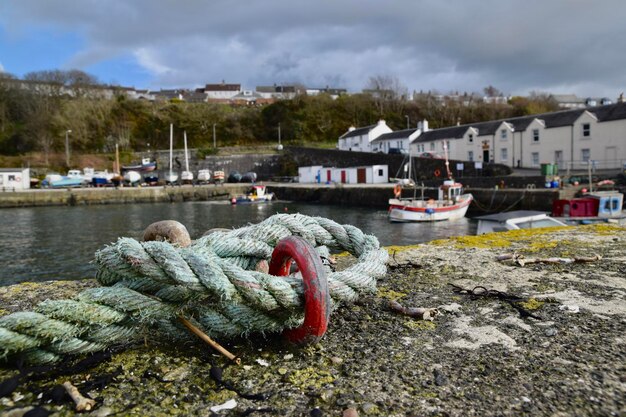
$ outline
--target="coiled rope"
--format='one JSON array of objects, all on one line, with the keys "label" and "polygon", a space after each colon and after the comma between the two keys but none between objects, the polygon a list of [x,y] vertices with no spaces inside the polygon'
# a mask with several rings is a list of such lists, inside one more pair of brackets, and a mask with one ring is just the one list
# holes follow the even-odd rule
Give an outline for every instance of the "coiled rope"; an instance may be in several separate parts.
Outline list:
[{"label": "coiled rope", "polygon": [[280,240],[289,236],[300,236],[314,246],[322,258],[327,258],[332,250],[346,251],[357,258],[357,262],[345,270],[334,272],[328,268],[328,285],[332,307],[356,300],[360,294],[375,292],[376,280],[385,274],[388,255],[376,238],[351,225],[341,225],[329,219],[298,214],[277,214],[258,224],[227,231],[214,232],[195,241],[184,249],[163,241],[141,242],[125,237],[95,253],[96,279],[104,286],[85,290],[70,300],[47,300],[39,304],[33,312],[18,312],[0,318],[0,360],[19,356],[29,363],[48,363],[60,360],[64,355],[90,353],[114,345],[130,343],[148,331],[158,330],[162,335],[175,340],[187,339],[189,335],[176,319],[180,315],[187,317],[208,335],[225,338],[253,333],[277,332],[298,326],[303,320],[303,283],[298,276],[278,277],[254,270],[259,263],[270,259],[273,249]]}]

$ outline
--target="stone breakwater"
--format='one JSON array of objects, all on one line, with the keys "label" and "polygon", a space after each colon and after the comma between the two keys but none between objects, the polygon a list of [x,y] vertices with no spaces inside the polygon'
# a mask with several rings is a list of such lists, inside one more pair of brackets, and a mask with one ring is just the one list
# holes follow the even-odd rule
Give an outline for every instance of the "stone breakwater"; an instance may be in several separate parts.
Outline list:
[{"label": "stone breakwater", "polygon": [[[210,408],[226,403],[235,408],[219,415],[427,416],[620,415],[626,412],[626,337],[626,228],[604,225],[528,230],[436,241],[411,247],[390,247],[389,273],[378,282],[378,292],[334,311],[328,332],[319,344],[302,347],[290,346],[278,335],[252,335],[247,339],[219,340],[242,359],[242,366],[234,366],[190,335],[188,343],[175,346],[146,334],[145,342],[116,352],[91,364],[88,369],[58,367],[37,371],[18,380],[17,387],[0,398],[0,415],[42,407],[61,416],[76,415],[71,400],[49,398],[53,388],[67,379],[96,401],[97,415],[211,415]],[[29,309],[45,298],[66,298],[96,283],[92,280],[27,284],[0,288],[0,315]],[[405,307],[438,308],[434,321],[421,321],[390,308],[391,300]],[[578,259],[601,255],[592,262],[544,262],[523,264],[498,260],[498,256],[514,253],[527,260],[555,258]],[[9,366],[0,369],[0,382],[19,375],[17,370]],[[342,269],[355,260],[339,256],[337,268]],[[476,289],[473,295],[457,289]]]}]

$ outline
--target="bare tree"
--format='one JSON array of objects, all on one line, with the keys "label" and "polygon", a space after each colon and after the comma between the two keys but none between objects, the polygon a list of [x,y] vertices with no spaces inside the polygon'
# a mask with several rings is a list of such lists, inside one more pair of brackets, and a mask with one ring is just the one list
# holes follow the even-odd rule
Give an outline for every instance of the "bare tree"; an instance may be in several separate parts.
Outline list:
[{"label": "bare tree", "polygon": [[387,104],[395,100],[395,101],[406,99],[408,92],[407,88],[401,83],[397,77],[386,75],[370,76],[364,92],[371,95],[374,99],[377,110],[381,116],[384,112],[385,108]]}]

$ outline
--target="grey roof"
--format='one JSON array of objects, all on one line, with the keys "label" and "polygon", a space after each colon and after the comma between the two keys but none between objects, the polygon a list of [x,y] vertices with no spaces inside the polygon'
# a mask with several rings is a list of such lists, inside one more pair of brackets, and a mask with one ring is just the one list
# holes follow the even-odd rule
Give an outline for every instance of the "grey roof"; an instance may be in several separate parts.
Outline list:
[{"label": "grey roof", "polygon": [[346,138],[364,135],[368,133],[375,127],[377,126],[375,123],[374,125],[370,125],[365,127],[358,128],[351,131],[349,131],[343,134],[340,138]]},{"label": "grey roof", "polygon": [[204,91],[239,91],[241,86],[240,84],[227,84],[223,83],[221,84],[206,84],[204,89],[206,90]]},{"label": "grey roof", "polygon": [[10,173],[19,172],[21,173],[22,171],[26,169],[27,168],[0,168],[0,172],[6,172]]},{"label": "grey roof", "polygon": [[423,142],[441,139],[462,138],[466,131],[471,127],[478,129],[479,136],[490,135],[495,134],[499,126],[504,122],[512,124],[516,132],[525,131],[533,120],[537,119],[542,120],[547,128],[570,126],[586,111],[595,115],[599,122],[626,119],[626,103],[615,103],[615,104],[579,109],[564,110],[555,112],[490,121],[462,125],[430,130],[421,134],[416,140],[416,142]]},{"label": "grey roof", "polygon": [[376,142],[387,139],[398,139],[407,138],[418,130],[417,128],[413,128],[411,129],[407,129],[386,133],[381,135],[372,142]]}]

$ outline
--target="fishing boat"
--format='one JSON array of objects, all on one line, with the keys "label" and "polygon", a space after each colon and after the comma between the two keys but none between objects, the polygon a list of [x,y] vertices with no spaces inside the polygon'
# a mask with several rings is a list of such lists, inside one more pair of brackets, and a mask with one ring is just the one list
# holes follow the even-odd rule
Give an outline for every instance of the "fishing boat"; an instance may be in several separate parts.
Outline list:
[{"label": "fishing boat", "polygon": [[56,174],[48,174],[42,183],[42,187],[47,188],[60,188],[81,187],[84,183],[84,179],[80,170],[69,170],[67,175],[63,176]]},{"label": "fishing boat", "polygon": [[198,171],[197,179],[199,183],[203,183],[204,184],[208,183],[211,179],[211,171],[208,169],[202,169]]},{"label": "fishing boat", "polygon": [[170,124],[170,144],[169,167],[169,172],[165,175],[166,184],[173,184],[177,182],[178,180],[178,176],[177,174],[173,172],[172,168],[173,160],[173,124]]},{"label": "fishing boat", "polygon": [[150,172],[156,170],[157,165],[155,161],[153,161],[149,158],[142,158],[141,164],[130,165],[121,167],[122,172],[130,171],[145,172]]},{"label": "fishing boat", "polygon": [[150,186],[154,186],[158,185],[159,177],[156,171],[153,171],[148,173],[143,176],[144,183]]},{"label": "fishing boat", "polygon": [[481,235],[487,233],[524,229],[532,229],[548,227],[554,227],[567,226],[565,223],[549,216],[545,212],[528,210],[518,210],[514,211],[493,214],[477,217],[478,225],[476,234]]},{"label": "fishing boat", "polygon": [[181,174],[181,182],[183,183],[190,184],[192,183],[194,178],[194,174],[189,170],[188,153],[187,144],[187,138],[186,131],[184,131],[184,145],[185,165],[185,169]]},{"label": "fishing boat", "polygon": [[231,199],[231,204],[250,203],[261,203],[273,201],[274,193],[268,192],[265,185],[253,185],[247,194],[235,197]]},{"label": "fishing boat", "polygon": [[213,179],[214,183],[223,183],[225,178],[225,174],[223,170],[215,170],[213,174]]},{"label": "fishing boat", "polygon": [[140,173],[136,171],[131,170],[129,171],[124,172],[123,177],[126,182],[130,185],[137,185],[141,182],[142,178],[141,174]]},{"label": "fishing boat", "polygon": [[623,209],[624,196],[621,192],[614,190],[609,190],[605,191],[591,191],[578,198],[553,200],[552,216],[568,224],[589,224],[602,222],[622,224],[626,224],[626,213]]},{"label": "fishing boat", "polygon": [[95,171],[92,176],[92,185],[96,187],[100,187],[107,186],[112,184],[112,180],[115,175],[116,174],[110,173],[106,170],[102,171]]},{"label": "fishing boat", "polygon": [[[388,217],[391,222],[427,222],[458,219],[464,217],[474,197],[469,193],[464,193],[462,184],[456,182],[452,177],[447,156],[447,149],[444,144],[444,148],[446,159],[446,166],[448,177],[439,188],[437,200],[424,198],[424,191],[423,186],[421,197],[417,199],[414,186],[414,196],[409,198],[402,198],[402,184],[398,183],[394,188],[394,198],[389,200],[389,204]],[[409,179],[411,174],[411,156],[409,156]]]}]

